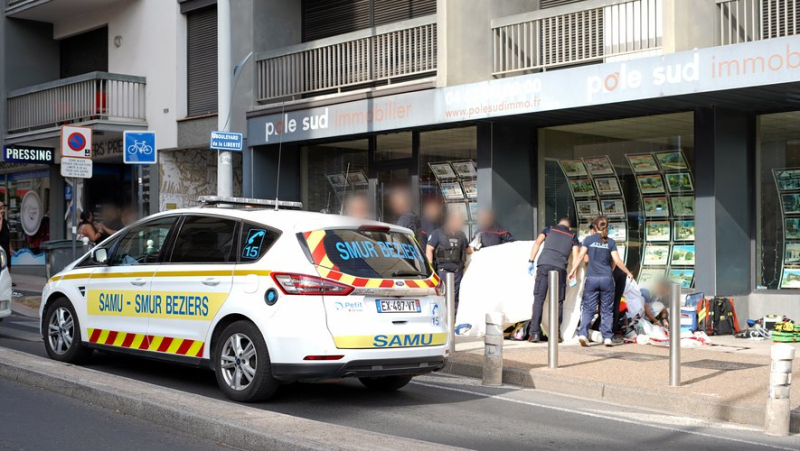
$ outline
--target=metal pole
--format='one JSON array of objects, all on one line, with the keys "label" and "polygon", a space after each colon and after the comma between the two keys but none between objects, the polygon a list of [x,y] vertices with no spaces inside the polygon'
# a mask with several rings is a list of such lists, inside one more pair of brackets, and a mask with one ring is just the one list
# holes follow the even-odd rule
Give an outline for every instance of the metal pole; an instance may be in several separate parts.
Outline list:
[{"label": "metal pole", "polygon": [[77,178],[72,178],[72,261],[75,261],[77,258],[77,216],[77,205],[78,201],[77,194]]},{"label": "metal pole", "polygon": [[558,368],[558,345],[559,329],[558,312],[559,290],[559,276],[558,271],[552,270],[549,273],[549,283],[548,287],[549,303],[549,319],[548,342],[548,365],[550,369],[554,369]]},{"label": "metal pole", "polygon": [[138,219],[144,218],[143,199],[143,169],[141,164],[137,165],[138,191]]},{"label": "metal pole", "polygon": [[670,386],[675,387],[679,387],[681,383],[680,378],[680,304],[681,285],[677,283],[673,283],[671,287],[669,321],[670,351]]},{"label": "metal pole", "polygon": [[[230,0],[217,0],[218,25],[217,23],[218,46],[218,130],[224,132],[230,130],[229,118],[232,105],[233,75],[231,52],[231,19]],[[232,156],[231,151],[218,151],[218,177],[217,196],[232,197]]]},{"label": "metal pole", "polygon": [[448,321],[447,320],[449,339],[449,356],[452,357],[455,351],[455,298],[454,277],[454,273],[450,272],[445,272],[445,280],[446,298]]},{"label": "metal pole", "polygon": [[765,431],[767,435],[784,436],[789,435],[791,418],[791,402],[790,397],[792,366],[795,350],[791,345],[782,343],[771,346],[771,365],[768,400],[766,408],[765,423]]},{"label": "metal pole", "polygon": [[484,339],[485,344],[482,380],[483,385],[495,386],[502,385],[503,361],[503,314],[500,312],[490,312],[485,314],[486,329]]}]

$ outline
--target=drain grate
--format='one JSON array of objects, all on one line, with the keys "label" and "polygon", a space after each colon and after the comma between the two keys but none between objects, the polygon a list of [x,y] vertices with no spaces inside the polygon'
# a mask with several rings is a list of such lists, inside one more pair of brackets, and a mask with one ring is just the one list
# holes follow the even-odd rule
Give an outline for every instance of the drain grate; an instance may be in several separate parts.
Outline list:
[{"label": "drain grate", "polygon": [[762,364],[738,362],[723,361],[707,359],[701,360],[683,363],[682,365],[687,367],[723,371],[728,371],[743,370],[766,366],[766,364]]}]

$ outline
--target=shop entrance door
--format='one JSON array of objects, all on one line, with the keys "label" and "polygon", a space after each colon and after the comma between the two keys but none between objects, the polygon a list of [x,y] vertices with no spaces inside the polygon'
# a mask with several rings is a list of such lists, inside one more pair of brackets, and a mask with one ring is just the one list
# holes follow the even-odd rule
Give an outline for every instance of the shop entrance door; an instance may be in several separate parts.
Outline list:
[{"label": "shop entrance door", "polygon": [[412,193],[412,208],[414,208],[413,201],[412,176],[410,168],[408,164],[379,167],[376,173],[376,216],[379,221],[395,224],[398,216],[392,209],[390,202],[391,195],[398,190],[405,190]]}]

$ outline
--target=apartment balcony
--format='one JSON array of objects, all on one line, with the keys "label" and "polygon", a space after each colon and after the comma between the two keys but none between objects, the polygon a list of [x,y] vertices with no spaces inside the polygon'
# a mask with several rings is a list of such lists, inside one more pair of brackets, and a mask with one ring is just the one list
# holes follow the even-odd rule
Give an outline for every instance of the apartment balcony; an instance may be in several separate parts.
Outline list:
[{"label": "apartment balcony", "polygon": [[292,99],[325,94],[332,94],[364,88],[435,76],[437,69],[437,35],[436,14],[345,34],[257,54],[256,99],[260,104],[280,99]]},{"label": "apartment balcony", "polygon": [[662,0],[589,0],[581,2],[492,20],[493,58],[493,75],[497,77],[549,70],[567,66],[605,62],[617,57],[622,58],[634,57],[638,53],[646,56],[660,53],[662,45]]},{"label": "apartment balcony", "polygon": [[100,72],[94,72],[11,91],[8,95],[7,104],[7,132],[6,141],[13,141],[17,138],[33,136],[46,136],[57,132],[62,125],[77,124],[91,126],[96,125],[109,130],[121,130],[132,127],[146,127],[145,102],[145,78],[141,77]]},{"label": "apartment balcony", "polygon": [[800,24],[800,0],[716,0],[719,14],[719,32],[717,40],[717,45],[725,45],[797,35]]}]

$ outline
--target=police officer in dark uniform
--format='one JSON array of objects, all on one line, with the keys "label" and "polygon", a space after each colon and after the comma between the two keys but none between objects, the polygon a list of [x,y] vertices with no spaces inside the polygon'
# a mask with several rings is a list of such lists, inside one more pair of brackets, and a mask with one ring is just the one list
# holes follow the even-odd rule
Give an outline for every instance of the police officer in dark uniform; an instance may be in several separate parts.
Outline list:
[{"label": "police officer in dark uniform", "polygon": [[[563,313],[563,304],[565,297],[568,261],[571,255],[577,256],[580,244],[576,236],[570,230],[571,224],[569,218],[561,218],[557,225],[545,228],[536,239],[530,256],[528,272],[532,275],[536,271],[536,277],[534,291],[534,301],[531,320],[529,327],[529,342],[537,342],[541,341],[541,320],[543,308],[548,289],[548,275],[550,271],[555,270],[559,272],[559,307],[558,316],[560,329]],[[542,249],[536,266],[534,262],[540,248]],[[557,340],[562,341],[560,336]]]},{"label": "police officer in dark uniform", "polygon": [[429,260],[433,262],[439,276],[444,280],[447,272],[454,273],[454,295],[456,312],[458,306],[460,285],[467,256],[473,252],[472,248],[468,244],[468,240],[463,231],[464,219],[459,213],[449,214],[443,227],[435,230],[427,241],[426,253]]},{"label": "police officer in dark uniform", "polygon": [[427,242],[434,230],[440,227],[440,224],[442,212],[442,203],[437,199],[430,199],[425,201],[422,208],[422,215],[420,221],[421,230],[419,235],[421,236],[420,244],[425,248],[427,244]]},{"label": "police officer in dark uniform", "polygon": [[482,248],[506,243],[516,241],[512,234],[506,230],[499,224],[497,222],[494,213],[490,210],[482,210],[479,215],[478,222],[480,238],[480,247]]}]

